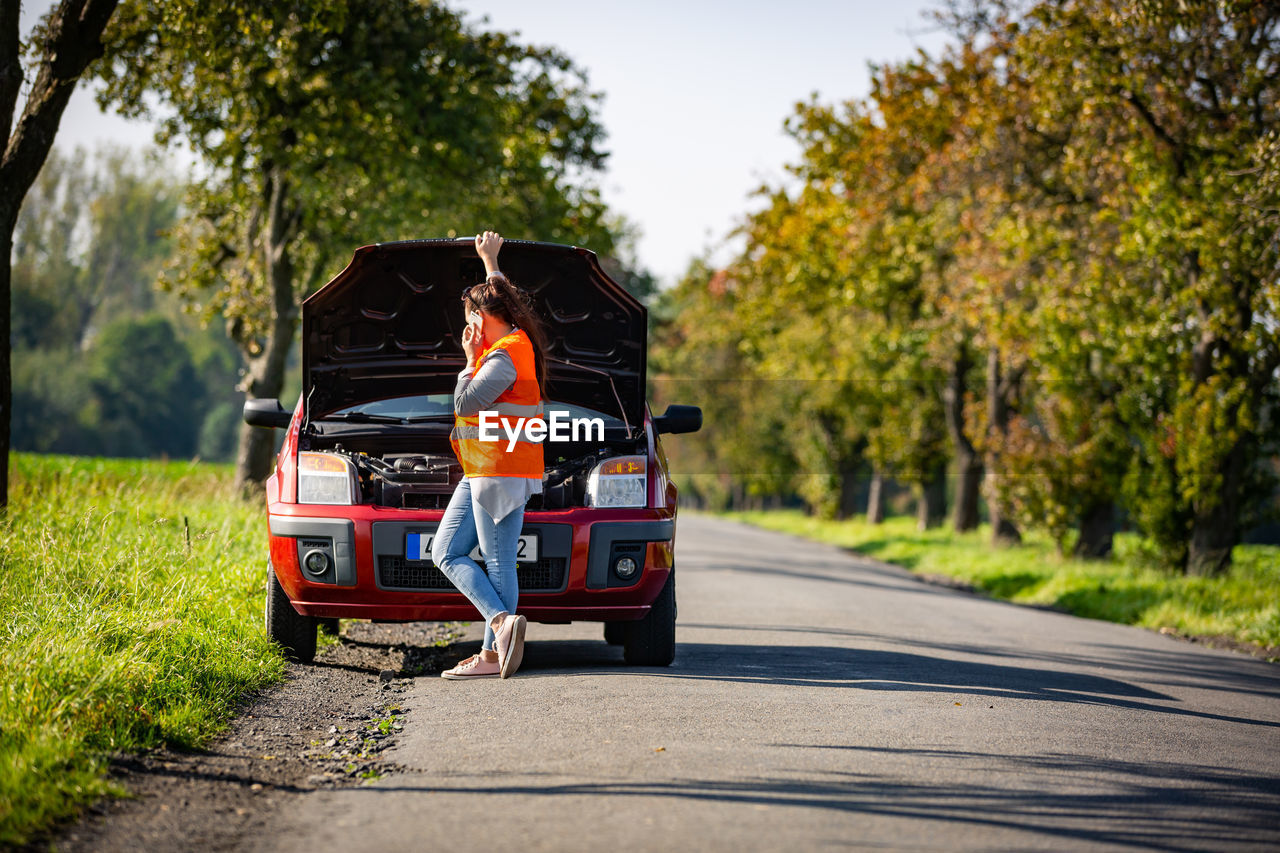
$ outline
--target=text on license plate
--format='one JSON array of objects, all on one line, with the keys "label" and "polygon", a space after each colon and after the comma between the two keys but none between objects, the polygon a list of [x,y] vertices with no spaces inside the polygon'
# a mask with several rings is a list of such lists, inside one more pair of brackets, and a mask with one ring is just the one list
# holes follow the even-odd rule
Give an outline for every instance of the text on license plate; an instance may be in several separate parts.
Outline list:
[{"label": "text on license plate", "polygon": [[[432,544],[435,534],[427,533],[408,533],[406,541],[406,558],[410,560],[431,560]],[[539,559],[538,554],[538,536],[533,534],[520,535],[517,550],[517,562],[535,562]],[[473,548],[469,555],[472,559],[479,562],[483,559],[479,546]]]}]

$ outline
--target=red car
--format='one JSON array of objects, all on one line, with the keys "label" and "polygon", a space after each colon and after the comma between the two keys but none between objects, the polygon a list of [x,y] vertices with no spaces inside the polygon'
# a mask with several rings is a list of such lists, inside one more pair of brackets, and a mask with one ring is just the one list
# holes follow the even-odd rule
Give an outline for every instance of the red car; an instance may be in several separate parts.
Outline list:
[{"label": "red car", "polygon": [[[292,658],[308,662],[315,654],[317,628],[345,617],[397,621],[482,619],[430,559],[430,539],[463,472],[450,447],[453,386],[463,365],[461,293],[486,277],[472,240],[422,240],[360,247],[349,266],[302,304],[302,393],[292,414],[270,398],[246,401],[243,417],[250,425],[288,430],[266,489],[270,546],[266,607],[266,631]],[[674,550],[677,489],[670,479],[659,435],[699,430],[701,410],[672,404],[662,416],[652,416],[645,401],[647,313],[642,304],[606,275],[593,252],[570,246],[507,240],[502,247],[502,270],[530,293],[548,327],[546,419],[566,424],[544,443],[544,490],[527,503],[517,566],[520,588],[518,612],[535,622],[600,621],[608,642],[622,645],[626,662],[666,666],[674,657],[676,616]]]}]

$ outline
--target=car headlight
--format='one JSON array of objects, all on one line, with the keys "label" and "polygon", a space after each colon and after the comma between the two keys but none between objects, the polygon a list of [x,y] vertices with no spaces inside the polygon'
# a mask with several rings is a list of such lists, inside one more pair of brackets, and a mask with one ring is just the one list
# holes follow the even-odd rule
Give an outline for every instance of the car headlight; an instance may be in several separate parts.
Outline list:
[{"label": "car headlight", "polygon": [[299,452],[298,457],[298,502],[303,504],[351,505],[358,502],[359,489],[355,466],[344,457],[331,453]]},{"label": "car headlight", "polygon": [[589,475],[586,493],[586,501],[589,506],[601,508],[612,507],[643,507],[647,505],[646,457],[640,455],[615,457],[605,460],[594,467]]}]

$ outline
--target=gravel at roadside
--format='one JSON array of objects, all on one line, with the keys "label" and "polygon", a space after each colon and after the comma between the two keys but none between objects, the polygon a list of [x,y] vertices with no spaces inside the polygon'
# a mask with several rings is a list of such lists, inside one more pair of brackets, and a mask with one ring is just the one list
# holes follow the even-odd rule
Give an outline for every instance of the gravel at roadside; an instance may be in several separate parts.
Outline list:
[{"label": "gravel at roadside", "polygon": [[163,748],[141,755],[121,755],[112,761],[111,776],[131,797],[99,802],[52,841],[57,849],[66,851],[232,849],[249,837],[269,830],[269,817],[287,798],[318,788],[352,787],[398,771],[396,766],[380,757],[417,710],[401,700],[411,678],[436,675],[457,657],[448,646],[463,636],[460,623],[381,624],[345,622],[339,643],[322,651],[313,665],[290,665],[286,681],[250,699],[224,735],[202,752],[188,753]]}]

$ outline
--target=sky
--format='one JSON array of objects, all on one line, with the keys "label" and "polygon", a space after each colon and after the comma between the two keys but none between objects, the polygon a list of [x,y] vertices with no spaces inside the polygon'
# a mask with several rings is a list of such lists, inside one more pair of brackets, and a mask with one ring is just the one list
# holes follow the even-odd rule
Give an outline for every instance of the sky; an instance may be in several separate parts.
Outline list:
[{"label": "sky", "polygon": [[[868,63],[907,58],[920,48],[935,53],[946,38],[924,14],[937,0],[789,0],[644,0],[602,0],[591,5],[563,0],[453,0],[448,4],[475,25],[520,33],[524,42],[557,47],[587,72],[590,87],[605,94],[599,117],[607,132],[608,167],[600,182],[604,201],[638,227],[637,260],[666,286],[675,282],[696,256],[724,264],[738,245],[728,237],[749,211],[760,206],[751,193],[762,184],[779,185],[800,151],[782,128],[797,103],[816,95],[825,103],[866,95],[869,85]],[[100,113],[87,86],[77,87],[54,144],[67,152],[80,145],[91,149],[104,142],[136,146],[149,144],[154,129],[147,124]],[[52,3],[24,2],[23,31]]]}]

